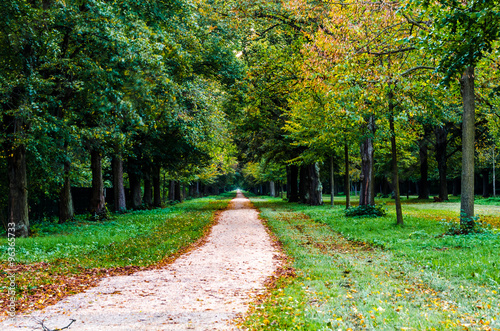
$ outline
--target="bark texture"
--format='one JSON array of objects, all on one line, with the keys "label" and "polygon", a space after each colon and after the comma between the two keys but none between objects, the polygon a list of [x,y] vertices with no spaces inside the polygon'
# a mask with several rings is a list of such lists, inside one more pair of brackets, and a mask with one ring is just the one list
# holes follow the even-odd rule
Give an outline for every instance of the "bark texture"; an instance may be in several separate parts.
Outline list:
[{"label": "bark texture", "polygon": [[183,200],[183,195],[181,189],[181,183],[179,181],[175,181],[175,185],[174,198],[175,201],[182,202]]},{"label": "bark texture", "polygon": [[320,169],[318,163],[314,163],[307,166],[308,171],[309,191],[307,202],[310,205],[314,205],[314,206],[323,204],[322,195],[322,185],[320,179]]},{"label": "bark texture", "polygon": [[144,204],[148,206],[152,206],[152,194],[153,196],[152,188],[151,171],[150,167],[146,167],[143,172],[144,184],[144,191],[143,200]]},{"label": "bark texture", "polygon": [[439,179],[439,198],[444,201],[448,200],[447,174],[447,146],[448,142],[447,138],[448,130],[444,127],[435,127],[436,149],[436,160],[438,165]]},{"label": "bark texture", "polygon": [[463,105],[462,149],[462,174],[461,197],[461,226],[464,228],[471,228],[475,225],[472,218],[474,215],[474,152],[475,130],[475,106],[474,83],[474,67],[467,67],[460,80]]},{"label": "bark texture", "polygon": [[301,167],[300,165],[299,176],[299,196],[300,202],[305,204],[308,203],[309,197],[309,186],[308,173],[308,169],[306,165],[302,165]]},{"label": "bark texture", "polygon": [[276,190],[275,183],[274,181],[270,181],[269,183],[270,191],[270,196],[272,197],[276,197]]},{"label": "bark texture", "polygon": [[374,183],[374,151],[372,135],[375,129],[374,118],[371,114],[367,128],[370,135],[366,138],[361,145],[361,158],[362,162],[361,167],[361,177],[360,175],[361,183],[359,205],[374,205],[375,192]]},{"label": "bark texture", "polygon": [[161,206],[161,179],[160,170],[161,170],[160,166],[154,164],[153,168],[153,172],[152,176],[153,182],[153,204],[156,208]]},{"label": "bark texture", "polygon": [[294,165],[290,165],[288,168],[289,170],[289,174],[287,184],[287,193],[288,201],[291,202],[298,202],[299,200],[298,187],[298,176],[299,170],[298,166]]},{"label": "bark texture", "polygon": [[71,191],[70,172],[71,163],[67,160],[64,164],[63,179],[63,185],[60,192],[59,197],[59,216],[58,223],[63,223],[74,218],[74,209]]},{"label": "bark texture", "polygon": [[114,209],[117,213],[126,210],[126,201],[124,185],[123,174],[123,162],[121,154],[117,152],[112,159],[113,184],[114,202]]},{"label": "bark texture", "polygon": [[334,159],[333,154],[330,158],[330,183],[331,187],[330,188],[331,202],[331,206],[334,206],[334,197],[335,193],[334,186]]},{"label": "bark texture", "polygon": [[15,233],[16,237],[28,237],[29,233],[28,195],[27,184],[26,159],[26,147],[23,145],[19,145],[6,150],[10,152],[8,153],[7,160],[9,187],[9,223],[14,223]]},{"label": "bark texture", "polygon": [[91,161],[92,183],[92,188],[90,206],[89,210],[91,214],[96,215],[102,215],[106,213],[105,204],[104,190],[104,186],[102,172],[102,157],[100,151],[94,148],[95,149],[91,149]]},{"label": "bark texture", "polygon": [[344,146],[345,169],[344,184],[344,189],[346,197],[346,209],[350,208],[350,185],[349,170],[350,172],[349,165],[349,155],[347,141]]},{"label": "bark texture", "polygon": [[128,176],[129,176],[129,180],[131,199],[131,205],[132,209],[140,209],[142,204],[141,193],[141,179],[139,175],[139,174],[134,171],[129,171]]},{"label": "bark texture", "polygon": [[395,129],[394,122],[394,114],[393,93],[394,92],[390,91],[388,96],[389,102],[389,108],[390,114],[389,120],[391,136],[391,146],[393,178],[393,184],[395,197],[395,201],[397,221],[396,223],[399,225],[403,225],[402,209],[401,204],[399,183],[397,150]]},{"label": "bark texture", "polygon": [[424,137],[420,140],[419,145],[420,173],[419,190],[419,194],[418,199],[429,199],[430,191],[429,193],[428,174],[429,165],[428,162],[428,141],[427,139],[429,134],[427,129],[424,128]]}]

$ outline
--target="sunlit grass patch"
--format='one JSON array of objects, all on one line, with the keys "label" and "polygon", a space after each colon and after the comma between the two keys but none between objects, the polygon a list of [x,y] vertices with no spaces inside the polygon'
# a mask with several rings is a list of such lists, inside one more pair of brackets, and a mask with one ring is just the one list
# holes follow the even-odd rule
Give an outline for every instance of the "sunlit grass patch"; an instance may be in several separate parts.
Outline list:
[{"label": "sunlit grass patch", "polygon": [[405,227],[396,227],[393,216],[370,219],[344,218],[342,208],[326,206],[312,207],[282,202],[278,199],[260,198],[251,200],[262,211],[261,216],[267,220],[270,227],[284,245],[285,250],[294,260],[297,278],[284,280],[264,303],[256,307],[246,321],[246,326],[254,330],[291,330],[295,329],[312,330],[358,330],[362,329],[381,330],[407,329],[411,330],[478,329],[499,328],[500,310],[497,257],[500,252],[498,236],[491,234],[475,236],[442,237],[447,225],[420,217],[407,217]]}]

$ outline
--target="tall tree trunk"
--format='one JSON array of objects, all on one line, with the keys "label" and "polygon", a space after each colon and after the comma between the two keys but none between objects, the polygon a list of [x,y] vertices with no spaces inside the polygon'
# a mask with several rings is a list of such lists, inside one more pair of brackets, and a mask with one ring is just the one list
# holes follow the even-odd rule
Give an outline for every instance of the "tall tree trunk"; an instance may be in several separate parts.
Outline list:
[{"label": "tall tree trunk", "polygon": [[[26,149],[25,145],[20,145],[18,146],[9,146],[7,150],[7,160],[9,189],[9,223],[13,223],[16,237],[29,237],[29,223],[28,200],[27,180],[26,161]],[[18,125],[18,121],[16,120],[14,126]]]},{"label": "tall tree trunk", "polygon": [[131,203],[132,209],[140,209],[142,204],[141,193],[141,179],[139,175],[134,171],[129,171],[128,175],[129,177],[129,182],[131,194]]},{"label": "tall tree trunk", "polygon": [[309,180],[308,176],[309,172],[307,167],[306,165],[302,165],[301,167],[300,165],[299,176],[299,198],[301,203],[307,203],[309,199]]},{"label": "tall tree trunk", "polygon": [[290,175],[287,182],[287,194],[288,202],[298,202],[299,200],[298,187],[298,176],[299,170],[298,166],[294,165],[290,165],[289,168],[288,166]]},{"label": "tall tree trunk", "polygon": [[174,180],[170,180],[169,189],[169,199],[170,201],[174,201],[175,199],[175,182]]},{"label": "tall tree trunk", "polygon": [[346,141],[344,146],[345,166],[344,188],[346,199],[346,209],[350,209],[350,184],[349,171],[350,173],[349,164],[349,154],[347,142]]},{"label": "tall tree trunk", "polygon": [[429,199],[428,171],[428,143],[427,139],[428,135],[428,129],[424,127],[424,137],[420,140],[419,145],[420,170],[419,193],[418,199]]},{"label": "tall tree trunk", "polygon": [[[61,224],[69,220],[73,219],[74,215],[74,209],[71,191],[70,172],[71,163],[70,163],[69,159],[64,162],[63,179],[63,185],[60,192],[59,197],[59,218],[58,223]],[[67,148],[65,145],[65,150],[67,153]]]},{"label": "tall tree trunk", "polygon": [[361,168],[361,183],[359,205],[375,205],[374,199],[375,195],[374,182],[374,150],[372,136],[375,129],[374,116],[371,114],[368,123],[368,132],[369,136],[365,139],[361,145],[361,157],[362,161]]},{"label": "tall tree trunk", "polygon": [[181,183],[179,181],[175,181],[175,185],[174,198],[175,201],[182,202],[182,196],[181,187]]},{"label": "tall tree trunk", "polygon": [[490,197],[489,180],[489,168],[485,168],[480,172],[482,173],[483,185],[483,192],[482,196],[485,198],[486,198]]},{"label": "tall tree trunk", "polygon": [[270,191],[270,196],[272,197],[276,197],[276,194],[275,185],[274,181],[270,181],[269,183]]},{"label": "tall tree trunk", "polygon": [[393,93],[394,92],[390,91],[388,96],[389,102],[389,119],[391,138],[392,167],[393,173],[393,184],[395,196],[395,200],[397,221],[397,225],[403,225],[402,209],[401,204],[399,184],[398,167],[397,150],[396,141],[396,137],[394,123],[394,112]]},{"label": "tall tree trunk", "polygon": [[332,154],[330,157],[330,182],[331,186],[330,190],[331,200],[331,206],[334,206],[334,198],[335,194],[334,185],[334,158]]},{"label": "tall tree trunk", "polygon": [[121,153],[117,149],[112,159],[113,184],[114,202],[114,209],[117,213],[126,210],[126,200],[124,184],[123,175],[123,162]]},{"label": "tall tree trunk", "polygon": [[146,166],[143,171],[144,185],[144,191],[143,200],[144,204],[148,206],[152,206],[152,196],[153,194],[152,190],[151,171],[151,167],[147,166]]},{"label": "tall tree trunk", "polygon": [[90,206],[90,213],[94,215],[102,215],[106,213],[105,205],[104,188],[102,172],[102,157],[100,152],[97,149],[93,148],[91,150],[91,160],[92,182],[92,188]]},{"label": "tall tree trunk", "polygon": [[448,200],[447,175],[447,129],[444,127],[435,127],[436,147],[436,160],[438,165],[439,179],[439,198],[444,201]]},{"label": "tall tree trunk", "polygon": [[492,177],[493,185],[493,196],[496,197],[496,161],[495,156],[496,158],[495,151],[495,147],[494,145],[492,153],[493,157],[493,179]]},{"label": "tall tree trunk", "polygon": [[320,169],[318,163],[314,163],[307,166],[308,172],[308,176],[309,186],[308,184],[309,192],[307,202],[309,205],[313,205],[315,206],[323,204],[322,195],[322,185],[320,179]]},{"label": "tall tree trunk", "polygon": [[453,196],[457,196],[460,195],[460,186],[461,184],[460,177],[457,177],[453,179],[453,193],[452,191]]},{"label": "tall tree trunk", "polygon": [[153,188],[154,192],[153,197],[153,204],[156,208],[161,206],[161,175],[160,171],[161,169],[159,165],[155,164],[153,167],[153,177],[152,175],[153,183]]},{"label": "tall tree trunk", "polygon": [[462,149],[462,174],[461,197],[461,227],[467,231],[473,228],[474,224],[473,215],[474,217],[474,153],[475,131],[475,112],[474,77],[474,67],[467,67],[460,80],[463,105]]}]

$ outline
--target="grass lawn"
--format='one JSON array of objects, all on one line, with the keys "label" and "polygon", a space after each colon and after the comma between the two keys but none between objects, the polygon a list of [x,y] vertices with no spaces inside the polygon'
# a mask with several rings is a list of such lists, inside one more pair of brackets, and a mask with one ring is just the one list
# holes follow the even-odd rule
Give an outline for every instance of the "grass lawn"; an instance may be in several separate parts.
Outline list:
[{"label": "grass lawn", "polygon": [[405,226],[395,227],[394,207],[387,203],[388,216],[377,218],[346,218],[340,205],[332,208],[328,205],[315,207],[287,203],[278,198],[252,197],[252,201],[283,245],[286,253],[292,258],[296,274],[295,278],[282,278],[264,301],[256,304],[244,325],[254,330],[457,330],[479,329],[490,330],[500,329],[500,238],[497,228],[483,234],[463,236],[443,236],[449,225],[435,220],[457,218],[456,202],[436,203],[419,203],[410,199],[403,207]]},{"label": "grass lawn", "polygon": [[11,273],[15,274],[16,288],[18,299],[16,308],[18,312],[42,307],[57,302],[62,297],[80,292],[92,285],[105,276],[115,274],[126,274],[142,269],[164,264],[202,237],[210,227],[216,211],[226,208],[235,193],[230,193],[220,196],[195,199],[161,209],[132,212],[113,216],[110,220],[102,222],[87,221],[82,217],[75,221],[60,225],[56,224],[41,224],[34,227],[37,235],[33,237],[16,239],[16,255],[17,265],[11,272],[7,262],[7,238],[0,238],[0,277],[2,290],[0,300],[0,316],[5,315],[7,302],[6,293],[7,276]]}]

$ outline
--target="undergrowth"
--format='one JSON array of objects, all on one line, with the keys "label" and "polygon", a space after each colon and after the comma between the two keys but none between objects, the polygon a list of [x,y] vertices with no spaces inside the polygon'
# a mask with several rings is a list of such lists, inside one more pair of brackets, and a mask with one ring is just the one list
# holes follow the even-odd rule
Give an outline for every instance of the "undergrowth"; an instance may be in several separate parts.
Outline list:
[{"label": "undergrowth", "polygon": [[350,217],[355,217],[353,216],[362,217],[377,217],[384,216],[386,215],[386,211],[383,205],[360,205],[362,206],[352,207],[350,208],[345,210],[345,216]]}]

